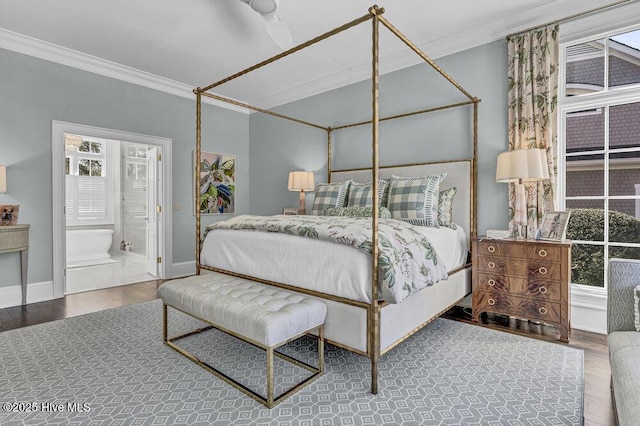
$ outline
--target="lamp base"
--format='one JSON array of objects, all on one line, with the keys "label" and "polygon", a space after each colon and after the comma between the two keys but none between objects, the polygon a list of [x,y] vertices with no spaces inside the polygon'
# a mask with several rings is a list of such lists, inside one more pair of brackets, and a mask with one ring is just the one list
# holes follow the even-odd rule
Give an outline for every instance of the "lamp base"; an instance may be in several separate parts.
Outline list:
[{"label": "lamp base", "polygon": [[299,205],[298,214],[301,215],[306,215],[306,207],[304,191],[302,190],[300,191],[299,200]]}]

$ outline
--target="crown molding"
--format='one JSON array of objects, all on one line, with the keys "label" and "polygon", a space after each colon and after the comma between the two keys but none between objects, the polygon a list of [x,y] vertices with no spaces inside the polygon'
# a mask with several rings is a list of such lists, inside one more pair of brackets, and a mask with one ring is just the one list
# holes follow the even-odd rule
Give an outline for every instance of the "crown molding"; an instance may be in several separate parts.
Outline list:
[{"label": "crown molding", "polygon": [[[0,28],[0,48],[90,72],[96,74],[134,84],[192,100],[195,99],[192,86],[110,61],[60,46],[24,35]],[[247,109],[203,96],[202,102],[226,109],[246,114],[250,113]]]}]

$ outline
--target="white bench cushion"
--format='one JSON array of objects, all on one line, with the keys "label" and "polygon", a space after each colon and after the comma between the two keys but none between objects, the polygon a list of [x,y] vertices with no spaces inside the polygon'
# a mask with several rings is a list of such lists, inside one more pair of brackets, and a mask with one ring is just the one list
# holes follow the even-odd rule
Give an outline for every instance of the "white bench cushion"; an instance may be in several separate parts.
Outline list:
[{"label": "white bench cushion", "polygon": [[158,289],[158,294],[164,303],[220,326],[269,347],[277,345],[295,336],[324,324],[327,309],[325,304],[317,300],[270,286],[240,278],[214,272],[165,282]]}]

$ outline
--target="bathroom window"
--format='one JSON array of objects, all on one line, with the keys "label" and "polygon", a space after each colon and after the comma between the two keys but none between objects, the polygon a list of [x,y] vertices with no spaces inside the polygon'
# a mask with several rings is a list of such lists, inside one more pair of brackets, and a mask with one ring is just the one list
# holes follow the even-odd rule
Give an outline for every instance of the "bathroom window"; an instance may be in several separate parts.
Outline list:
[{"label": "bathroom window", "polygon": [[66,184],[66,199],[65,208],[67,225],[98,225],[113,224],[113,194],[111,178],[112,178],[109,145],[107,141],[90,138],[83,138],[82,144],[77,147],[67,147],[65,162]]}]

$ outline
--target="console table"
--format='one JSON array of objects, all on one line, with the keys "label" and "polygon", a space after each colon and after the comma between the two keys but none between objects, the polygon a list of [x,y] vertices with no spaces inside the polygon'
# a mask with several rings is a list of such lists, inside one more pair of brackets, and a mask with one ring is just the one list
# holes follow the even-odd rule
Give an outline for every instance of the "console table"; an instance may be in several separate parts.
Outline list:
[{"label": "console table", "polygon": [[29,244],[29,229],[30,225],[14,225],[12,226],[0,226],[0,253],[20,252],[21,268],[22,301],[22,305],[26,305],[27,293],[28,250]]}]

